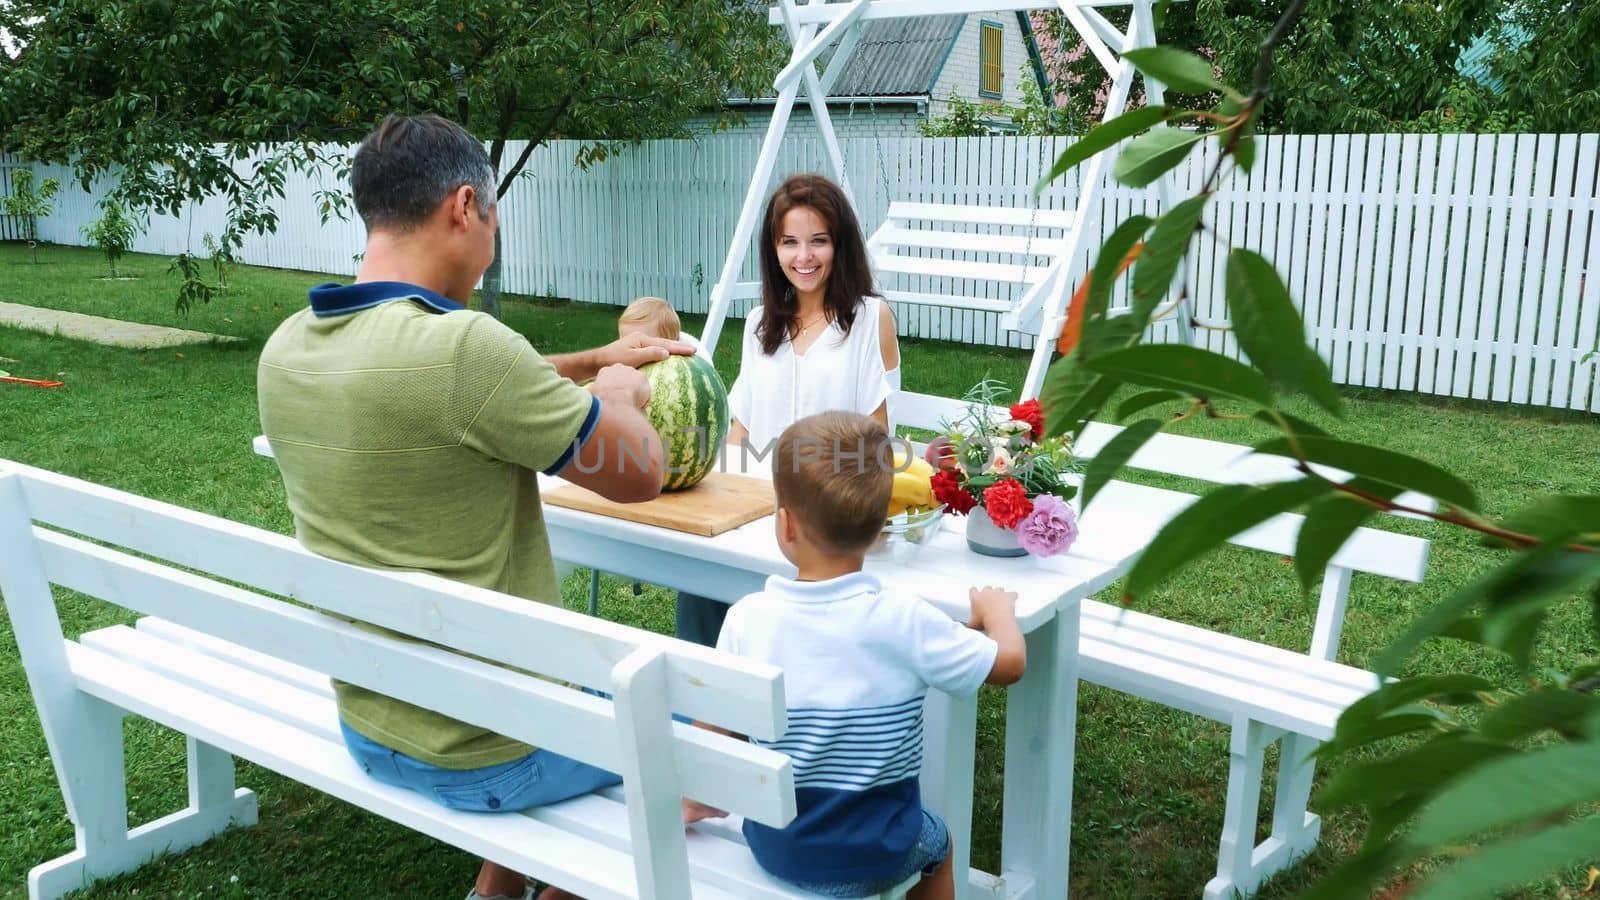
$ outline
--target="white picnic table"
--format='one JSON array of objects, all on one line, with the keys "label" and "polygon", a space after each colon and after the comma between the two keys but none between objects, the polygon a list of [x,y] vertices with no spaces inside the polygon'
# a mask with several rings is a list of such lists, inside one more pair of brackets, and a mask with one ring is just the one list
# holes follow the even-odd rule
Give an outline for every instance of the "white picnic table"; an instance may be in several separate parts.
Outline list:
[{"label": "white picnic table", "polygon": [[[1056,557],[1003,559],[977,555],[965,546],[965,519],[947,515],[937,536],[907,557],[868,560],[866,570],[888,583],[909,589],[962,622],[969,616],[968,587],[995,584],[1017,593],[1016,613],[1027,642],[1027,674],[1007,691],[1004,803],[1000,874],[970,869],[976,698],[958,702],[932,691],[925,709],[926,748],[922,779],[924,801],[945,819],[955,840],[956,872],[969,871],[968,879],[957,878],[957,897],[990,900],[1056,900],[1067,897],[1078,680],[1079,603],[1122,577],[1162,524],[1192,499],[1191,495],[1114,481],[1105,487],[1080,524],[1080,536],[1068,553]],[[543,511],[554,559],[731,603],[762,588],[769,575],[795,573],[777,546],[771,514],[711,538],[546,504]],[[722,471],[770,478],[766,464],[733,450],[723,459]],[[566,484],[562,479],[540,475],[542,491]],[[255,438],[256,453],[272,456],[265,437]]]}]

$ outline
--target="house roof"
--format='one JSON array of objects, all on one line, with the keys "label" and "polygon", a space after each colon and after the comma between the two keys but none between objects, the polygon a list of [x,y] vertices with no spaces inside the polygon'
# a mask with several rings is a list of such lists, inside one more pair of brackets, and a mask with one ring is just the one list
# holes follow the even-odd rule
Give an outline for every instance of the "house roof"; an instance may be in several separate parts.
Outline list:
[{"label": "house roof", "polygon": [[[861,39],[829,94],[836,97],[899,96],[929,95],[964,21],[965,16],[938,16],[868,21],[863,24]],[[824,65],[833,53],[831,48],[824,56]]]}]

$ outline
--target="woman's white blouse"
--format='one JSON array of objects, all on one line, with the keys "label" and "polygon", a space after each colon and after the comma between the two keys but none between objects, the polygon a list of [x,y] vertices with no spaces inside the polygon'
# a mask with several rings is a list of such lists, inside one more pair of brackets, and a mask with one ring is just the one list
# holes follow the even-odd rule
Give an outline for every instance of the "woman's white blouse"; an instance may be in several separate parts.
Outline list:
[{"label": "woman's white blouse", "polygon": [[762,316],[760,306],[752,310],[745,323],[739,374],[728,396],[731,415],[748,429],[751,446],[761,448],[776,440],[785,428],[800,418],[824,411],[843,410],[869,415],[891,398],[898,387],[899,370],[885,371],[879,339],[879,319],[883,301],[870,297],[858,306],[854,323],[848,335],[835,322],[802,354],[796,354],[790,341],[786,339],[772,355],[763,354],[756,330]]}]

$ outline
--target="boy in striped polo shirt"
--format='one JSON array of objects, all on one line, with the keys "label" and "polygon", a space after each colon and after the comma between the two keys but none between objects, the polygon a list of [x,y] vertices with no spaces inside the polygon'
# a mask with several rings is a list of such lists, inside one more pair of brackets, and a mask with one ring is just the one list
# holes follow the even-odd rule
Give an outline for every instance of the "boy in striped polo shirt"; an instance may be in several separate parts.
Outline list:
[{"label": "boy in striped polo shirt", "polygon": [[[1015,594],[993,587],[971,590],[972,619],[965,627],[913,594],[895,590],[862,571],[866,551],[879,536],[893,485],[888,433],[875,419],[853,413],[831,412],[804,418],[784,431],[774,455],[773,478],[777,500],[776,531],[781,552],[799,569],[795,579],[771,576],[764,589],[732,605],[718,639],[718,649],[776,664],[784,671],[789,728],[772,746],[793,758],[798,810],[796,820],[781,830],[746,821],[743,832],[758,862],[773,876],[828,897],[862,897],[882,892],[921,872],[924,876],[908,896],[914,900],[953,897],[950,836],[943,822],[921,804],[918,780],[922,758],[924,697],[930,686],[956,696],[974,695],[982,683],[1012,684],[1023,676],[1026,646],[1013,612]],[[685,799],[685,821],[717,816],[722,812]]]}]

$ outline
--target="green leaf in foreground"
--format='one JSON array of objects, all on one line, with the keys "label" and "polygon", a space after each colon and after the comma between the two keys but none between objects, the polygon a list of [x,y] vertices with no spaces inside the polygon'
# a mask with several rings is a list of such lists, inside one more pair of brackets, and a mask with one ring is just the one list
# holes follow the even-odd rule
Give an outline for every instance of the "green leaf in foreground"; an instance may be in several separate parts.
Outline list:
[{"label": "green leaf in foreground", "polygon": [[1155,537],[1138,559],[1128,577],[1125,590],[1127,597],[1133,599],[1148,593],[1183,566],[1216,549],[1238,534],[1271,518],[1325,494],[1331,486],[1314,479],[1302,479],[1263,486],[1233,485],[1221,487],[1203,496],[1172,518]]},{"label": "green leaf in foreground", "polygon": [[1168,292],[1173,278],[1186,255],[1188,243],[1196,230],[1210,195],[1200,195],[1183,201],[1170,209],[1158,219],[1139,256],[1132,278],[1134,315],[1141,317],[1140,327],[1147,323],[1156,306]]},{"label": "green leaf in foreground", "polygon": [[1478,500],[1472,487],[1458,477],[1431,463],[1393,451],[1369,445],[1328,438],[1300,437],[1293,444],[1286,438],[1273,439],[1255,446],[1256,452],[1295,458],[1296,444],[1307,462],[1334,467],[1370,479],[1427,495],[1460,509],[1474,511],[1478,509]]},{"label": "green leaf in foreground", "polygon": [[1118,406],[1115,415],[1116,421],[1123,421],[1135,414],[1156,405],[1187,399],[1185,395],[1171,390],[1151,390],[1141,392],[1126,400]]},{"label": "green leaf in foreground", "polygon": [[1168,46],[1153,46],[1126,51],[1122,57],[1132,63],[1140,72],[1161,82],[1175,91],[1187,94],[1202,94],[1225,89],[1215,76],[1212,63],[1193,53]]},{"label": "green leaf in foreground", "polygon": [[1096,495],[1149,439],[1161,430],[1162,422],[1154,418],[1141,420],[1130,425],[1105,444],[1089,463],[1084,478],[1082,507],[1086,509]]},{"label": "green leaf in foreground", "polygon": [[1503,891],[1521,886],[1571,865],[1594,859],[1596,846],[1600,846],[1600,818],[1587,818],[1515,837],[1489,846],[1429,879],[1422,889],[1411,896],[1411,900],[1466,900],[1501,897]]},{"label": "green leaf in foreground", "polygon": [[[1340,493],[1317,502],[1306,509],[1306,519],[1297,535],[1294,562],[1302,588],[1308,590],[1325,574],[1326,566],[1362,525],[1379,511],[1375,507],[1354,496]],[[1362,478],[1352,481],[1352,486],[1374,495],[1390,499],[1399,492],[1399,488]]]},{"label": "green leaf in foreground", "polygon": [[1154,129],[1136,139],[1121,151],[1112,170],[1118,181],[1133,187],[1145,187],[1167,172],[1181,164],[1197,142],[1204,138],[1204,134],[1167,127]]},{"label": "green leaf in foreground", "polygon": [[1195,396],[1210,398],[1229,398],[1251,402],[1263,406],[1273,406],[1273,396],[1264,378],[1254,368],[1217,353],[1181,344],[1139,346],[1085,360],[1085,367],[1136,384],[1183,391]]},{"label": "green leaf in foreground", "polygon": [[1548,746],[1487,763],[1453,783],[1425,806],[1407,840],[1428,848],[1452,844],[1484,831],[1512,826],[1600,798],[1600,744],[1586,742]]},{"label": "green leaf in foreground", "polygon": [[1230,252],[1226,278],[1229,308],[1239,346],[1274,386],[1307,394],[1320,406],[1336,415],[1343,415],[1342,399],[1333,383],[1328,366],[1306,342],[1304,325],[1285,286],[1271,263],[1257,253],[1241,248]]},{"label": "green leaf in foreground", "polygon": [[1159,106],[1133,109],[1094,128],[1067,148],[1058,158],[1054,165],[1035,187],[1035,194],[1041,192],[1052,182],[1077,165],[1128,137],[1148,129],[1163,122],[1170,114],[1169,107]]}]

